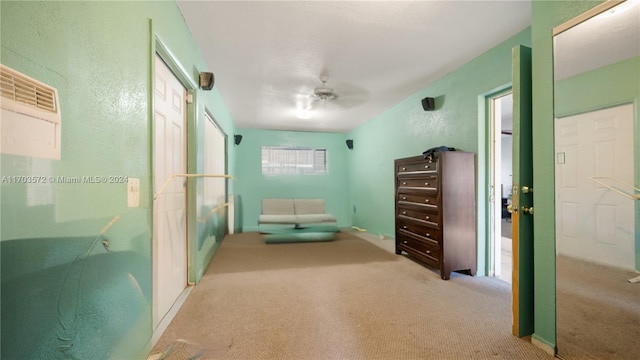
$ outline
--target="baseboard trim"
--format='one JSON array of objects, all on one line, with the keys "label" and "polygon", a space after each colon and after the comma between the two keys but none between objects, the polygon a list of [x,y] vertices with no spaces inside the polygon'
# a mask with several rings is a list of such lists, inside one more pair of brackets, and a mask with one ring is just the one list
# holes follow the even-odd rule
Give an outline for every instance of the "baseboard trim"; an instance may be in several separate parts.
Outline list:
[{"label": "baseboard trim", "polygon": [[541,349],[551,356],[555,356],[557,351],[555,346],[542,339],[539,339],[534,333],[531,338],[531,343],[537,347]]},{"label": "baseboard trim", "polygon": [[171,322],[186,300],[186,299],[192,290],[194,286],[187,286],[179,296],[174,303],[170,309],[154,330],[151,341],[151,349],[155,346],[157,342],[167,328]]}]

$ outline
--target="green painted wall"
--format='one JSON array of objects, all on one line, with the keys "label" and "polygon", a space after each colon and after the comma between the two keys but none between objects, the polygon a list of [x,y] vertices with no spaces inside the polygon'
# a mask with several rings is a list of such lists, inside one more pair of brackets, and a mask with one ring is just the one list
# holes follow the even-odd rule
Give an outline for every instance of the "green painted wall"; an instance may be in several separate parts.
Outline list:
[{"label": "green painted wall", "polygon": [[554,89],[555,105],[555,117],[562,117],[632,102],[640,97],[640,56],[611,65],[557,82]]},{"label": "green painted wall", "polygon": [[552,36],[553,28],[561,24],[600,3],[600,1],[542,1],[534,0],[532,4],[532,32],[533,58],[532,64],[533,86],[533,96],[534,188],[534,202],[536,210],[534,221],[534,282],[535,286],[534,303],[535,312],[534,316],[535,328],[533,339],[555,350],[556,345],[555,286],[555,219],[554,150],[553,146],[554,130],[554,116],[553,49],[553,41]]},{"label": "green painted wall", "polygon": [[[237,129],[238,133],[244,135],[241,144],[236,147],[237,156],[235,189],[237,194],[242,197],[242,231],[258,231],[258,219],[261,209],[261,199],[266,198],[320,198],[325,199],[326,211],[337,218],[339,227],[351,226],[349,207],[349,175],[348,164],[352,153],[345,144],[346,134],[334,133],[283,131],[249,129]],[[289,175],[285,176],[261,175],[261,146],[295,146],[317,148],[326,148],[327,154],[328,175]]]},{"label": "green painted wall", "polygon": [[[394,178],[393,159],[419,155],[428,148],[444,145],[479,154],[478,133],[479,118],[484,118],[484,111],[479,110],[479,97],[511,84],[511,52],[513,47],[520,44],[530,45],[530,29],[526,29],[401,102],[348,134],[348,138],[354,138],[355,146],[349,161],[349,178],[351,191],[350,206],[357,210],[353,217],[353,225],[366,229],[371,233],[394,237]],[[478,236],[478,274],[482,276],[486,272],[485,236]],[[421,99],[427,96],[436,97],[436,111],[425,112],[421,105]],[[479,192],[479,218],[483,216],[485,199],[484,192]],[[483,159],[476,156],[477,163],[484,164]]]},{"label": "green painted wall", "polygon": [[[5,182],[1,183],[2,315],[2,359],[46,358],[51,359],[73,358],[94,359],[119,358],[146,358],[151,336],[151,147],[150,126],[151,50],[156,36],[165,44],[187,76],[194,81],[199,71],[208,71],[175,3],[171,1],[139,2],[20,2],[2,1],[0,5],[1,25],[1,63],[58,88],[62,113],[62,160],[50,160],[8,155],[1,155],[1,176],[127,176],[141,179],[141,203],[139,208],[127,208],[125,184],[50,184],[32,185]],[[209,92],[195,91],[196,101],[189,124],[190,172],[203,170],[202,154],[194,151],[201,148],[205,107],[212,113],[223,130],[232,137],[235,128],[218,90]],[[205,268],[219,243],[226,220],[222,215],[202,224],[193,223],[190,235],[192,262],[189,275],[192,280]],[[189,211],[207,212],[197,191],[201,179],[190,183],[192,194]],[[229,146],[229,171],[234,172],[235,150]],[[109,252],[101,243],[109,240]]]}]

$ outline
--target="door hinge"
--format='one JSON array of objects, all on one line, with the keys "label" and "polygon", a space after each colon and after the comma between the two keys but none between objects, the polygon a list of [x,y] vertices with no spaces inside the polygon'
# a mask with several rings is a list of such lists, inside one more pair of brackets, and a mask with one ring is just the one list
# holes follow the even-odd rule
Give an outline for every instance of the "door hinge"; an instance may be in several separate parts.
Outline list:
[{"label": "door hinge", "polygon": [[193,102],[193,94],[188,94],[187,97],[187,102],[188,104],[192,104]]}]

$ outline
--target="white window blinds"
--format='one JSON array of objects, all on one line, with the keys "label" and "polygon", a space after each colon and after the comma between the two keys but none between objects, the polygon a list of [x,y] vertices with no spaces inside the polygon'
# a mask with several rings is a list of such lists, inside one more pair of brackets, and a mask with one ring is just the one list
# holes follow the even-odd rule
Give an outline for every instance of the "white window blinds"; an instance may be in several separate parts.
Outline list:
[{"label": "white window blinds", "polygon": [[267,146],[262,146],[261,150],[262,158],[262,174],[267,175],[295,175],[299,174],[312,175],[327,174],[326,149],[295,147]]}]

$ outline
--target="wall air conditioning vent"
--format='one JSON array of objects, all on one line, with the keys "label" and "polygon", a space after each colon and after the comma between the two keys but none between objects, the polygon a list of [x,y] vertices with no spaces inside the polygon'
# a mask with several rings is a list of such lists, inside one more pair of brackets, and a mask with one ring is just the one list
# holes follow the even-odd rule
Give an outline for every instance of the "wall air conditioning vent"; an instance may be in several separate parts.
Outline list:
[{"label": "wall air conditioning vent", "polygon": [[1,127],[1,153],[55,159],[60,159],[61,117],[58,94],[56,89],[10,68],[0,64],[0,101],[1,115],[0,119]]},{"label": "wall air conditioning vent", "polygon": [[57,97],[57,93],[56,89],[31,78],[7,67],[0,64],[1,84],[1,96],[4,98],[2,102],[2,108],[13,111],[30,114],[36,117],[46,117],[42,120],[57,122],[56,116],[44,114],[35,113],[24,108],[25,106],[45,112],[45,113],[56,114],[58,109]]}]

